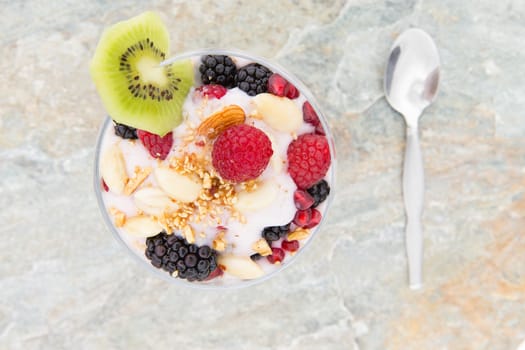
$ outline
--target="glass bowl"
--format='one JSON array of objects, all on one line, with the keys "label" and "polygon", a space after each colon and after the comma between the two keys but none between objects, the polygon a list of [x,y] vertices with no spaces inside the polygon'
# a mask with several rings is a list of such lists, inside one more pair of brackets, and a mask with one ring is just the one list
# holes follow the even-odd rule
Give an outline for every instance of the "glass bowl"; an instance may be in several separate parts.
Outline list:
[{"label": "glass bowl", "polygon": [[[278,73],[288,81],[293,84],[312,106],[316,112],[324,129],[329,144],[331,159],[331,165],[326,177],[330,187],[330,195],[318,208],[322,215],[322,221],[311,230],[308,238],[301,242],[301,248],[292,256],[287,257],[282,265],[259,278],[247,280],[238,280],[230,278],[218,278],[203,282],[190,282],[184,279],[173,277],[167,272],[153,266],[145,256],[144,251],[135,246],[126,234],[118,229],[115,225],[107,207],[103,192],[99,165],[105,136],[113,126],[112,120],[107,116],[104,121],[99,132],[95,150],[94,173],[94,190],[102,216],[112,235],[130,256],[148,271],[170,283],[178,285],[202,289],[231,289],[245,287],[260,283],[269,279],[282,271],[297,259],[307,247],[320,230],[324,222],[335,193],[336,158],[333,138],[325,118],[313,96],[304,84],[296,77],[278,64],[257,56],[236,50],[214,49],[202,49],[177,55],[165,61],[165,65],[184,59],[192,59],[195,63],[202,55],[224,55],[235,57],[237,62],[241,61],[247,63],[255,62],[267,67],[275,73]],[[195,86],[201,81],[195,64]]]}]

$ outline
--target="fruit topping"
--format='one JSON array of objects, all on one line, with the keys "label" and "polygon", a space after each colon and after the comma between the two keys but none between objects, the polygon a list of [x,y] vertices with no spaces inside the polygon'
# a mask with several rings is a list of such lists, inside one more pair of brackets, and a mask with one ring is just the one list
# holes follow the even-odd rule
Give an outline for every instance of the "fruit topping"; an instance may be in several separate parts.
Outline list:
[{"label": "fruit topping", "polygon": [[150,133],[146,131],[142,130],[137,130],[138,137],[141,141],[144,146],[149,152],[152,157],[161,159],[162,160],[166,159],[167,156],[171,150],[173,143],[173,135],[171,131],[162,137],[158,135]]},{"label": "fruit topping", "polygon": [[122,124],[115,122],[114,129],[116,135],[122,138],[127,139],[137,139],[137,135],[136,128],[131,127],[124,124]]},{"label": "fruit topping", "polygon": [[305,210],[298,210],[295,215],[293,222],[296,225],[302,228],[311,228],[319,224],[322,217],[320,213],[317,209],[310,208]]},{"label": "fruit topping", "polygon": [[303,134],[289,144],[287,151],[288,163],[288,170],[293,180],[300,189],[305,189],[310,187],[322,179],[326,174],[331,162],[329,146],[326,137],[320,135],[310,134]]},{"label": "fruit topping", "polygon": [[224,96],[227,92],[227,90],[224,86],[216,84],[212,84],[208,85],[203,85],[199,87],[195,90],[201,97],[214,98],[219,99]]},{"label": "fruit topping", "polygon": [[311,105],[307,100],[303,105],[302,109],[303,113],[303,120],[308,123],[313,124],[311,125],[316,126],[320,124],[320,122],[319,118],[317,114]]},{"label": "fruit topping", "polygon": [[267,255],[267,260],[271,263],[273,264],[280,263],[284,260],[285,256],[285,252],[283,249],[274,247],[273,249],[272,247],[272,254],[268,256]]},{"label": "fruit topping", "polygon": [[288,225],[266,227],[264,228],[262,233],[262,237],[269,242],[277,241],[281,238],[285,237],[290,231],[290,224],[286,224]]},{"label": "fruit topping", "polygon": [[253,279],[258,278],[264,275],[264,272],[260,266],[256,263],[248,256],[239,256],[231,254],[224,254],[218,256],[218,261],[220,268],[224,270],[225,273],[232,275],[241,279]]},{"label": "fruit topping", "polygon": [[107,111],[115,121],[137,129],[145,130],[158,135],[163,136],[182,122],[182,105],[193,83],[193,66],[190,59],[163,66],[158,65],[168,56],[169,37],[168,31],[158,15],[152,12],[146,12],[138,16],[115,24],[103,33],[90,64],[90,73]]},{"label": "fruit topping", "polygon": [[287,97],[291,99],[297,98],[299,96],[299,92],[296,87],[281,76],[277,73],[273,73],[270,77],[268,81],[268,92],[277,96],[282,97]]},{"label": "fruit topping", "polygon": [[172,274],[176,271],[179,278],[187,279],[189,281],[205,281],[218,268],[217,259],[217,253],[207,245],[199,246],[191,244],[184,239],[174,234],[168,234],[162,232],[152,237],[149,237],[146,241],[146,249],[145,254],[153,266],[160,268]]},{"label": "fruit topping", "polygon": [[109,188],[103,178],[101,178],[101,186],[104,191],[107,192],[109,191]]},{"label": "fruit topping", "polygon": [[230,127],[218,136],[214,143],[212,153],[212,163],[214,167],[223,179],[234,182],[241,182],[257,178],[266,168],[273,153],[270,140],[264,132],[252,126],[241,124]]},{"label": "fruit topping", "polygon": [[269,126],[276,130],[286,132],[293,132],[300,128],[302,121],[302,114],[300,108],[296,105],[294,101],[284,97],[280,97],[267,93],[256,95],[253,99],[256,106],[257,112]]},{"label": "fruit topping", "polygon": [[201,57],[201,65],[199,66],[199,70],[203,84],[217,84],[229,88],[235,87],[235,78],[237,71],[236,65],[229,56],[219,55],[206,55]]},{"label": "fruit topping", "polygon": [[236,105],[229,105],[218,111],[212,114],[208,117],[198,126],[197,131],[197,135],[206,135],[208,138],[212,139],[230,127],[236,125],[243,124],[246,117],[243,109]]},{"label": "fruit topping", "polygon": [[296,208],[300,210],[304,210],[309,208],[312,207],[315,201],[313,197],[311,196],[309,192],[302,190],[299,189],[294,192],[294,202],[296,206]]},{"label": "fruit topping", "polygon": [[252,63],[240,68],[237,73],[235,79],[235,85],[245,92],[250,96],[255,96],[255,95],[267,92],[268,88],[268,82],[272,72],[266,67],[257,63]]},{"label": "fruit topping", "polygon": [[294,240],[290,241],[286,240],[283,240],[281,244],[282,249],[283,249],[290,252],[294,252],[298,250],[300,246],[298,240]]},{"label": "fruit topping", "polygon": [[307,192],[311,195],[314,200],[314,202],[312,206],[314,208],[316,207],[326,199],[330,193],[330,188],[327,182],[324,179],[307,189]]}]

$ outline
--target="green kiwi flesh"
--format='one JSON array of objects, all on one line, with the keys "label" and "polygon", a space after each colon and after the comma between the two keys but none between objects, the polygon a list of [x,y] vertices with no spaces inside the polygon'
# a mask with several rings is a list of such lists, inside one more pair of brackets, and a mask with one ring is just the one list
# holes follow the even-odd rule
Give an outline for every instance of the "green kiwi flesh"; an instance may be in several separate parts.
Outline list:
[{"label": "green kiwi flesh", "polygon": [[120,123],[163,136],[181,123],[183,119],[182,112],[182,105],[193,83],[193,63],[189,60],[182,60],[166,66],[159,66],[169,52],[169,37],[167,29],[157,14],[150,12],[145,12],[139,16],[117,23],[105,31],[100,40],[90,65],[90,73],[105,107],[111,118]]}]

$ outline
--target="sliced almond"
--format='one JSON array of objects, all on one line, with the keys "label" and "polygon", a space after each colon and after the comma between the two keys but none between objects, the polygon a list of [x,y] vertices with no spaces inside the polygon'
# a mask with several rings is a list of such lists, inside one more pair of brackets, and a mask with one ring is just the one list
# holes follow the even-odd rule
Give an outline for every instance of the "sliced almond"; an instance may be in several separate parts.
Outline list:
[{"label": "sliced almond", "polygon": [[310,229],[298,228],[294,231],[288,234],[287,239],[288,241],[297,240],[303,240],[307,238],[310,234]]},{"label": "sliced almond", "polygon": [[146,187],[138,190],[133,194],[134,202],[137,208],[148,214],[158,216],[162,213],[166,211],[175,211],[178,207],[169,197],[165,192],[158,188],[154,187]]},{"label": "sliced almond", "polygon": [[215,138],[223,131],[232,126],[244,123],[246,117],[243,109],[237,105],[228,105],[221,110],[214,113],[208,117],[198,126],[197,131],[197,135],[204,135],[211,139]]},{"label": "sliced almond", "polygon": [[218,264],[223,268],[225,272],[236,277],[243,279],[253,279],[258,278],[264,275],[263,269],[256,263],[246,256],[238,256],[230,254],[223,255],[218,255]]},{"label": "sliced almond", "polygon": [[127,219],[123,227],[128,234],[138,237],[150,237],[156,235],[164,229],[153,217],[149,216],[136,216]]},{"label": "sliced almond", "polygon": [[267,256],[272,254],[272,252],[271,248],[268,243],[264,238],[261,238],[252,245],[252,249],[256,252],[260,254],[262,256]]},{"label": "sliced almond", "polygon": [[227,242],[225,238],[225,233],[226,232],[222,231],[218,233],[212,242],[212,248],[217,251],[224,251],[226,248]]},{"label": "sliced almond", "polygon": [[235,206],[240,212],[252,212],[263,208],[268,206],[274,201],[278,194],[279,189],[277,184],[272,181],[267,181],[260,184],[255,190],[250,192],[244,191],[239,193],[237,199]]},{"label": "sliced almond", "polygon": [[195,234],[191,226],[189,225],[187,225],[184,229],[184,237],[190,244],[195,243]]},{"label": "sliced almond", "polygon": [[124,194],[129,196],[130,195],[140,186],[149,175],[152,171],[152,167],[147,167],[143,168],[138,166],[135,169],[134,174],[127,182],[124,189]]},{"label": "sliced almond", "polygon": [[125,162],[122,151],[117,144],[114,144],[106,150],[101,159],[100,168],[101,175],[104,181],[110,190],[117,194],[122,194],[128,179]]},{"label": "sliced almond", "polygon": [[289,98],[276,96],[268,93],[257,94],[253,99],[257,110],[257,114],[260,114],[265,122],[275,130],[286,132],[292,132],[298,130],[302,124],[303,120],[302,112],[295,102]]},{"label": "sliced almond", "polygon": [[154,170],[155,177],[160,188],[164,191],[172,198],[181,202],[193,202],[198,198],[202,188],[202,184],[185,175],[182,175],[173,169],[165,167],[159,167]]}]

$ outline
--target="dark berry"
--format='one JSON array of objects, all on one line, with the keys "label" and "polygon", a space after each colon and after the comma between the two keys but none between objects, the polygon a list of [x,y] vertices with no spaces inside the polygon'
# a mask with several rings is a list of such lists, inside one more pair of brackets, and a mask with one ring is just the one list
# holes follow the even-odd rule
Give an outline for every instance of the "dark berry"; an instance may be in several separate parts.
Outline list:
[{"label": "dark berry", "polygon": [[284,250],[280,248],[272,248],[272,254],[268,256],[267,255],[267,260],[271,263],[273,264],[282,262],[284,260],[285,254]]},{"label": "dark berry", "polygon": [[169,272],[170,274],[176,272],[178,277],[192,281],[203,281],[208,279],[210,275],[217,267],[217,252],[208,246],[200,246],[188,243],[185,239],[174,234],[167,235],[164,231],[157,235],[146,239],[146,243],[145,256],[150,260],[152,265]]},{"label": "dark berry", "polygon": [[325,180],[324,180],[319,181],[319,182],[307,189],[307,192],[311,195],[314,200],[314,202],[312,206],[314,208],[316,207],[326,199],[330,193],[330,188],[328,184]]},{"label": "dark berry", "polygon": [[235,85],[245,92],[250,96],[254,96],[258,94],[268,92],[268,82],[272,72],[266,67],[257,63],[251,63],[240,68],[237,73],[235,79]]},{"label": "dark berry", "polygon": [[137,133],[137,129],[126,125],[115,122],[114,128],[115,132],[116,135],[122,138],[127,139],[136,139],[138,138]]},{"label": "dark berry", "polygon": [[203,84],[217,84],[229,88],[235,87],[235,78],[237,71],[235,64],[229,56],[219,55],[206,55],[201,57],[201,65],[199,66],[199,70]]},{"label": "dark berry", "polygon": [[266,227],[263,229],[262,236],[265,239],[270,242],[279,240],[281,238],[288,234],[290,230],[290,226],[288,223],[287,225]]},{"label": "dark berry", "polygon": [[263,256],[258,253],[254,253],[256,254],[252,254],[250,257],[251,260],[256,261],[260,260],[262,257]]}]

